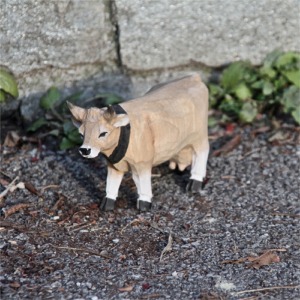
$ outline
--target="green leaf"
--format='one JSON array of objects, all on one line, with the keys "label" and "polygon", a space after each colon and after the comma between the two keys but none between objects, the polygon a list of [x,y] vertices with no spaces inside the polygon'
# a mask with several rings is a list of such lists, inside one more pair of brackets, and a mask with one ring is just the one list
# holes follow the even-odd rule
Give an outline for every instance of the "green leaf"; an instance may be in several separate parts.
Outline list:
[{"label": "green leaf", "polygon": [[257,103],[254,101],[249,101],[245,103],[244,103],[241,110],[239,114],[239,118],[242,122],[249,123],[253,121],[257,115],[258,112],[257,107]]},{"label": "green leaf", "polygon": [[266,65],[262,66],[259,70],[260,74],[263,76],[265,76],[271,79],[275,78],[277,73],[276,72],[271,66],[264,66]]},{"label": "green leaf", "polygon": [[6,93],[2,90],[0,90],[0,103],[1,103],[5,102],[6,98]]},{"label": "green leaf", "polygon": [[282,76],[278,76],[280,77],[274,81],[274,85],[277,90],[284,88],[287,84],[288,83],[286,78]]},{"label": "green leaf", "polygon": [[211,127],[209,128],[213,127],[218,124],[218,122],[216,118],[212,116],[209,116],[208,119],[208,127]]},{"label": "green leaf", "polygon": [[117,95],[112,93],[106,93],[101,95],[105,100],[104,99],[104,103],[106,106],[111,105],[117,104],[121,103],[123,99]]},{"label": "green leaf", "polygon": [[74,128],[73,130],[68,133],[67,138],[75,144],[75,145],[80,144],[82,143],[82,139],[77,129],[78,128]]},{"label": "green leaf", "polygon": [[283,75],[286,76],[287,79],[295,85],[300,88],[300,69],[296,70],[286,71],[282,71]]},{"label": "green leaf", "polygon": [[210,107],[215,107],[217,104],[218,99],[222,97],[224,95],[224,91],[219,85],[210,83],[208,86],[209,90],[209,99]]},{"label": "green leaf", "polygon": [[293,63],[296,64],[300,59],[300,54],[295,52],[287,52],[282,54],[277,58],[277,59],[275,64],[278,69],[281,69]]},{"label": "green leaf", "polygon": [[77,92],[68,96],[68,97],[65,98],[67,99],[64,99],[64,103],[65,102],[67,101],[76,103],[80,98],[83,93],[84,92],[79,91],[81,92]]},{"label": "green leaf", "polygon": [[232,116],[238,116],[239,112],[241,108],[242,104],[239,99],[236,99],[227,94],[221,103],[219,107],[222,111]]},{"label": "green leaf", "polygon": [[221,85],[228,91],[230,91],[234,89],[240,82],[243,78],[248,68],[246,63],[244,62],[234,62],[228,67],[223,71],[221,78]]},{"label": "green leaf", "polygon": [[235,95],[239,98],[239,99],[244,100],[248,99],[252,97],[252,93],[251,91],[245,83],[240,83],[234,90]]},{"label": "green leaf", "polygon": [[29,132],[34,132],[36,131],[45,125],[49,124],[48,123],[45,118],[40,118],[37,120],[28,127],[27,130]]},{"label": "green leaf", "polygon": [[0,68],[0,90],[2,90],[6,93],[10,94],[11,95],[15,98],[17,98],[19,95],[17,84],[17,83],[13,75],[4,69],[2,68]]},{"label": "green leaf", "polygon": [[60,145],[60,150],[66,150],[74,147],[75,145],[76,147],[76,143],[72,142],[72,141],[65,137],[64,137],[61,142]]},{"label": "green leaf", "polygon": [[279,56],[282,55],[282,52],[278,50],[275,50],[273,51],[266,55],[266,56],[263,62],[263,66],[266,67],[270,67],[275,64],[276,61]]},{"label": "green leaf", "polygon": [[285,90],[281,99],[281,102],[283,106],[285,114],[286,113],[288,113],[299,107],[300,107],[300,89],[295,86],[290,86],[289,88],[285,89]]},{"label": "green leaf", "polygon": [[59,91],[56,87],[51,87],[42,97],[40,101],[40,107],[46,110],[50,109],[54,107],[55,103],[59,101],[61,97],[61,93]]},{"label": "green leaf", "polygon": [[274,85],[269,81],[264,81],[263,86],[263,94],[266,96],[272,94],[274,90]]},{"label": "green leaf", "polygon": [[263,89],[264,82],[263,80],[259,80],[251,84],[251,88],[256,89]]},{"label": "green leaf", "polygon": [[291,112],[293,113],[291,113],[295,121],[300,125],[300,105],[293,111]]},{"label": "green leaf", "polygon": [[52,135],[58,137],[60,133],[58,129],[54,129],[50,131],[49,134],[50,135]]},{"label": "green leaf", "polygon": [[64,121],[63,127],[63,131],[66,136],[69,132],[70,132],[74,130],[75,128],[72,121],[66,121],[65,123]]}]

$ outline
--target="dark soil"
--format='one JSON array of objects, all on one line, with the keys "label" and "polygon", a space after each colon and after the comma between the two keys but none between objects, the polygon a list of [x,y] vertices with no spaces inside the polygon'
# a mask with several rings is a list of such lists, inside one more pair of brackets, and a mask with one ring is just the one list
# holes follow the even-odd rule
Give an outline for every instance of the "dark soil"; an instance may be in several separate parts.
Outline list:
[{"label": "dark soil", "polygon": [[[13,148],[2,147],[0,192],[4,191],[12,180],[16,178],[15,183],[25,182],[1,199],[2,215],[0,219],[0,286],[2,299],[223,299],[300,299],[300,230],[299,159],[300,155],[299,138],[299,128],[287,126],[275,131],[247,127],[230,132],[231,136],[241,135],[241,143],[232,146],[228,153],[213,152],[221,147],[231,138],[225,130],[211,132],[212,154],[209,159],[208,179],[202,196],[188,196],[184,190],[189,177],[188,171],[181,173],[169,171],[166,164],[153,169],[153,207],[151,212],[139,213],[136,209],[136,189],[129,173],[123,180],[115,211],[106,213],[99,211],[99,201],[104,197],[106,172],[105,161],[102,157],[92,160],[82,159],[75,149],[71,151],[55,151],[47,145],[24,142]],[[271,248],[279,259],[257,269],[250,267],[250,262],[223,264],[223,260],[235,260],[253,255],[260,255]],[[162,253],[168,242],[170,234],[173,239],[172,250]],[[269,137],[279,132],[284,133],[273,139]]]}]

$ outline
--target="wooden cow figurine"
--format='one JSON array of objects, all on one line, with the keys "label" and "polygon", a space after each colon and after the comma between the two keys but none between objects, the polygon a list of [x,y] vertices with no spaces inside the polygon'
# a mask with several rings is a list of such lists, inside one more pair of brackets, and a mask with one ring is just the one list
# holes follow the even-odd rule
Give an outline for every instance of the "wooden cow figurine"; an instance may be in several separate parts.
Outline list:
[{"label": "wooden cow figurine", "polygon": [[75,126],[79,127],[79,132],[83,137],[83,144],[78,150],[83,157],[94,158],[101,152],[106,158],[108,162],[108,167],[106,191],[106,198],[102,200],[100,207],[104,210],[113,210],[121,181],[125,172],[131,171],[138,193],[137,208],[142,211],[150,210],[152,197],[151,176],[152,167],[168,161],[170,168],[175,169],[177,165],[180,171],[191,165],[191,175],[187,189],[194,193],[199,192],[206,174],[206,167],[209,149],[207,121],[208,117],[208,90],[198,74],[192,75],[167,83],[157,85],[142,97],[106,108],[94,108],[84,109],[69,103],[68,104]]}]

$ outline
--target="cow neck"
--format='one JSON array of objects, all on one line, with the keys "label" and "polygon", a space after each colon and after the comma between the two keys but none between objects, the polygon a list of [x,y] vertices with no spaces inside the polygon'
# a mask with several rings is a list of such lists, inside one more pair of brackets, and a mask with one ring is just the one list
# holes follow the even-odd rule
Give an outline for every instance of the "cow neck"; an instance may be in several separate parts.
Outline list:
[{"label": "cow neck", "polygon": [[[111,154],[111,155],[108,156],[104,155],[108,161],[112,164],[115,164],[121,161],[124,157],[128,148],[130,136],[130,130],[131,132],[130,124],[125,125],[127,126],[121,126],[120,129],[120,134],[118,144]],[[116,114],[127,114],[127,112],[119,105],[113,105],[114,110]]]}]

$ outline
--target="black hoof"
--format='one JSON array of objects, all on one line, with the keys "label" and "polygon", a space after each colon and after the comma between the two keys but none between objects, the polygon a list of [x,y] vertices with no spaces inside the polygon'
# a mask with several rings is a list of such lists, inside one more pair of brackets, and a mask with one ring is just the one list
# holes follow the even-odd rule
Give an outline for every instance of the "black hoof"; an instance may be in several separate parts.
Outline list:
[{"label": "black hoof", "polygon": [[202,181],[198,181],[196,180],[190,179],[186,187],[186,192],[194,194],[201,193],[201,189],[202,190],[204,186]]},{"label": "black hoof", "polygon": [[141,200],[138,200],[137,204],[137,208],[141,211],[147,211],[151,210],[152,204],[153,203]]},{"label": "black hoof", "polygon": [[105,198],[101,201],[100,208],[101,210],[105,211],[109,211],[114,210],[115,202],[115,200],[109,198]]}]

